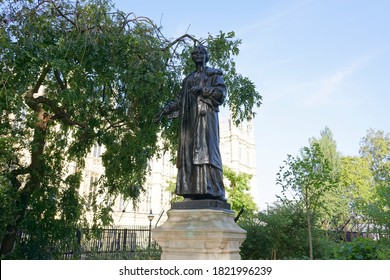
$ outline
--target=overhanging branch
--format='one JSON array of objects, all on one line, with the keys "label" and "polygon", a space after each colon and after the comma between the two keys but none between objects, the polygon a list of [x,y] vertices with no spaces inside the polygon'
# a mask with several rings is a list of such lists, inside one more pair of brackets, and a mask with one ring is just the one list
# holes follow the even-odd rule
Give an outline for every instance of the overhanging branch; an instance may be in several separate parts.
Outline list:
[{"label": "overhanging branch", "polygon": [[193,41],[195,43],[202,44],[202,42],[194,37],[194,36],[188,34],[184,34],[168,44],[167,46],[162,49],[165,51],[167,50],[176,44],[180,42],[185,42],[185,39],[189,39]]},{"label": "overhanging branch", "polygon": [[27,91],[24,97],[26,104],[34,111],[38,113],[44,109],[36,102],[36,101],[33,95],[38,92],[46,76],[50,70],[51,67],[50,64],[47,64],[42,71],[42,72],[38,78],[36,83],[35,84],[31,89]]}]

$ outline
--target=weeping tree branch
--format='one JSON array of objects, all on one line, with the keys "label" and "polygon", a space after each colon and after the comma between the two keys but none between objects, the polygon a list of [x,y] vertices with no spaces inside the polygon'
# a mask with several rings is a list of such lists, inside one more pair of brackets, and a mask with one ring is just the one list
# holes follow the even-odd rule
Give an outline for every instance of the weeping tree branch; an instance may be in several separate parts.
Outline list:
[{"label": "weeping tree branch", "polygon": [[[55,1],[51,0],[50,2],[54,8],[57,13],[67,21],[70,23],[79,30],[79,27],[77,23],[68,17],[62,12],[60,8],[62,7],[56,5]],[[77,2],[78,4],[78,1]]]},{"label": "weeping tree branch", "polygon": [[[156,31],[159,31],[160,29],[150,18],[143,16],[136,16],[135,13],[132,12],[125,15],[124,13],[116,13],[118,14],[123,18],[122,29],[124,29],[128,24],[133,23],[144,22],[151,25]],[[132,16],[134,18],[128,18]]]},{"label": "weeping tree branch", "polygon": [[163,48],[164,52],[165,51],[169,50],[171,47],[180,42],[185,42],[187,38],[188,39],[192,40],[194,44],[199,43],[197,44],[202,44],[202,41],[199,40],[193,36],[188,34],[184,34],[173,41],[167,44],[168,45]]},{"label": "weeping tree branch", "polygon": [[55,69],[54,71],[54,75],[59,85],[61,90],[63,90],[67,89],[67,83],[65,79],[63,80],[61,79],[61,75],[59,71],[60,70]]},{"label": "weeping tree branch", "polygon": [[[61,120],[65,124],[72,126],[78,126],[83,129],[87,129],[87,124],[83,122],[72,120],[71,118],[64,108],[60,106],[55,102],[48,98],[44,96],[33,97],[35,93],[37,93],[43,82],[46,76],[49,72],[52,67],[48,63],[42,71],[42,72],[38,78],[36,83],[31,89],[27,91],[24,98],[26,103],[37,115],[38,121],[41,128],[44,129],[46,128],[46,123],[50,120]],[[55,77],[61,89],[63,90],[67,88],[66,83],[63,82],[58,71],[54,70]],[[43,109],[42,104],[47,105],[55,115],[49,117],[49,114]]]}]

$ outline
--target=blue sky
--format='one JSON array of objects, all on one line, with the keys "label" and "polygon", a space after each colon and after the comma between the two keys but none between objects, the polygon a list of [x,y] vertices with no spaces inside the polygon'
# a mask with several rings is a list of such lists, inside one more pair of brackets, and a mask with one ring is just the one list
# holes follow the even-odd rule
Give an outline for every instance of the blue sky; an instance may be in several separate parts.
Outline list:
[{"label": "blue sky", "polygon": [[328,126],[332,131],[340,152],[344,155],[358,155],[360,141],[369,128],[390,132],[390,1],[384,0],[363,1],[355,0],[295,0],[287,1],[279,0],[203,1],[179,1],[115,0],[116,7],[127,12],[133,12],[138,16],[146,16],[163,26],[163,32],[167,37],[172,38],[188,33],[200,38],[207,37],[208,33],[216,34],[221,30],[225,32],[234,31],[242,41],[239,55],[236,59],[236,66],[238,71],[252,80],[263,97],[263,104],[257,111],[255,122],[256,150],[258,177],[258,205],[264,210],[265,202],[276,201],[275,196],[281,189],[275,184],[276,174],[288,154],[296,155],[300,148],[308,144],[308,138],[319,137],[321,130]]}]

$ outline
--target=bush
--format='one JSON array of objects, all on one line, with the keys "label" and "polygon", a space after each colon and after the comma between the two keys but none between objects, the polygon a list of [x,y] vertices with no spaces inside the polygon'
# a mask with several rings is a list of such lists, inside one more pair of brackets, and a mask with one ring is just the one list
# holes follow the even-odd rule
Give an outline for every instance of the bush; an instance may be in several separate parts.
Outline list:
[{"label": "bush", "polygon": [[390,259],[390,245],[388,240],[380,240],[380,241],[364,238],[358,238],[350,242],[346,242],[340,245],[336,251],[336,258],[343,260],[386,260]]},{"label": "bush", "polygon": [[[284,205],[272,210],[267,213],[259,213],[253,217],[248,217],[238,224],[247,231],[247,237],[241,247],[241,259],[309,259],[309,246],[307,228],[305,217],[301,209],[292,205]],[[313,228],[313,247],[315,259],[334,259],[334,252],[335,244],[331,239],[327,239],[323,231]]]}]

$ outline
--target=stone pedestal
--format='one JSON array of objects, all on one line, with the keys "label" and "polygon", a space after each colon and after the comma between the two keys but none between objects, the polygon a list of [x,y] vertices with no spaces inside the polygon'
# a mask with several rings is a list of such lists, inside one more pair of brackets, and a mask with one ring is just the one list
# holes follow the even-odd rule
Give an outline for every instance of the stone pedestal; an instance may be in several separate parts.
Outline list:
[{"label": "stone pedestal", "polygon": [[184,203],[173,205],[172,209],[167,212],[168,219],[163,225],[152,230],[152,237],[162,248],[162,254],[161,259],[166,260],[230,260],[240,260],[239,248],[246,237],[246,231],[237,226],[234,220],[235,215],[233,211],[226,209],[220,208],[220,204],[215,207],[201,208],[208,202],[202,201],[200,205],[195,203],[189,204]]}]

